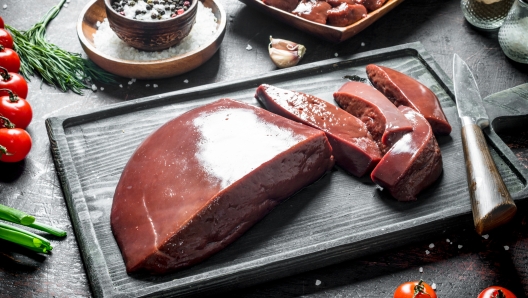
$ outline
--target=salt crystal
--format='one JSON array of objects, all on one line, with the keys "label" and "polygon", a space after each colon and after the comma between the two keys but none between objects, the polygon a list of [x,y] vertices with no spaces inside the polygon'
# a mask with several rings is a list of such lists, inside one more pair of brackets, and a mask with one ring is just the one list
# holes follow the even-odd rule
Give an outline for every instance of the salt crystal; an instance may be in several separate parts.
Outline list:
[{"label": "salt crystal", "polygon": [[146,84],[146,87],[150,87],[150,84]]},{"label": "salt crystal", "polygon": [[420,267],[419,270],[420,273],[423,273],[423,267]]},{"label": "salt crystal", "polygon": [[315,285],[318,286],[322,283],[321,282],[320,280],[316,280]]},{"label": "salt crystal", "polygon": [[248,44],[246,48],[246,50],[250,51],[251,49],[252,51],[252,46]]},{"label": "salt crystal", "polygon": [[120,86],[118,87],[123,88],[123,85],[121,84],[118,85]]},{"label": "salt crystal", "polygon": [[451,242],[450,239],[446,239],[446,243],[447,241],[448,243]]},{"label": "salt crystal", "polygon": [[488,239],[489,237],[489,235],[487,234],[481,236],[485,239]]},{"label": "salt crystal", "polygon": [[187,84],[189,81],[188,79],[185,79],[183,82]]},{"label": "salt crystal", "polygon": [[70,0],[65,1],[68,3],[69,3],[72,1]]},{"label": "salt crystal", "polygon": [[7,4],[4,4],[3,7],[4,10],[7,9]]},{"label": "salt crystal", "polygon": [[427,250],[425,251],[426,255],[429,255],[431,253],[429,252],[431,251]]},{"label": "salt crystal", "polygon": [[435,290],[436,290],[437,286],[436,283],[432,283],[431,286],[432,289]]},{"label": "salt crystal", "polygon": [[153,84],[153,88],[157,88],[159,86],[157,84]]},{"label": "salt crystal", "polygon": [[68,6],[68,4],[64,4],[63,7],[67,8]]},{"label": "salt crystal", "polygon": [[334,56],[337,57],[338,57],[338,53],[335,53]]},{"label": "salt crystal", "polygon": [[103,91],[104,91],[104,87],[100,87],[100,90]]},{"label": "salt crystal", "polygon": [[129,80],[128,85],[132,85],[133,83],[133,81],[130,81]]},{"label": "salt crystal", "polygon": [[365,43],[363,42],[362,41],[361,46],[365,46]]},{"label": "salt crystal", "polygon": [[136,79],[134,78],[131,79],[132,82],[136,82]]},{"label": "salt crystal", "polygon": [[435,246],[432,242],[429,246],[430,249],[431,247],[431,249],[435,247]]},{"label": "salt crystal", "polygon": [[97,86],[94,84],[92,84],[91,88],[94,92],[95,91],[97,90]]},{"label": "salt crystal", "polygon": [[509,250],[509,246],[504,246],[505,251],[506,250]]},{"label": "salt crystal", "polygon": [[458,245],[458,249],[461,249],[463,246],[464,245]]}]

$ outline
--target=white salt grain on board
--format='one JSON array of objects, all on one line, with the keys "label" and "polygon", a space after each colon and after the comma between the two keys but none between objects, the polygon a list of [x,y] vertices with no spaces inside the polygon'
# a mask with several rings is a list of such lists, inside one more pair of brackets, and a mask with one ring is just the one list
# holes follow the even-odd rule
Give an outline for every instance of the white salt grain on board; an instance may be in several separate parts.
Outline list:
[{"label": "white salt grain on board", "polygon": [[157,88],[159,86],[157,84],[153,84],[153,88]]},{"label": "white salt grain on board", "polygon": [[427,250],[425,251],[426,255],[429,255],[431,253],[429,252],[431,251]]},{"label": "white salt grain on board", "polygon": [[362,41],[361,46],[365,46],[365,43],[363,42]]},{"label": "white salt grain on board", "polygon": [[432,242],[429,246],[430,249],[431,247],[431,249],[435,247],[435,246]]},{"label": "white salt grain on board", "polygon": [[146,84],[146,87],[150,87],[150,84]]},{"label": "white salt grain on board", "polygon": [[159,52],[147,52],[141,51],[129,46],[119,38],[117,36],[110,27],[106,17],[93,35],[94,43],[95,47],[103,53],[112,57],[125,60],[142,61],[150,61],[166,59],[186,53],[197,49],[209,43],[213,38],[217,30],[217,26],[216,19],[213,14],[211,8],[204,7],[202,3],[198,1],[198,6],[196,18],[196,22],[188,36],[183,39],[181,43],[176,46],[170,48]]},{"label": "white salt grain on board", "polygon": [[63,7],[67,8],[68,6],[68,4],[64,4]]},{"label": "white salt grain on board", "polygon": [[133,83],[133,81],[130,81],[129,80],[128,85],[132,85]]},{"label": "white salt grain on board", "polygon": [[437,286],[436,287],[436,283],[432,283],[431,288],[434,290],[436,290]]},{"label": "white salt grain on board", "polygon": [[3,7],[4,10],[7,9],[7,4],[4,4]]},{"label": "white salt grain on board", "polygon": [[509,246],[504,246],[504,248],[506,251],[509,250]]},{"label": "white salt grain on board", "polygon": [[485,239],[488,239],[489,237],[489,235],[487,234],[481,236]]},{"label": "white salt grain on board", "polygon": [[446,243],[447,241],[448,243],[451,242],[450,239],[446,239]]},{"label": "white salt grain on board", "polygon": [[118,87],[123,88],[123,85],[121,84],[118,85],[120,86]]},{"label": "white salt grain on board", "polygon": [[246,48],[246,50],[250,51],[251,49],[252,51],[252,46],[248,44]]},{"label": "white salt grain on board", "polygon": [[104,91],[104,87],[100,87],[100,90],[103,91]]},{"label": "white salt grain on board", "polygon": [[458,245],[458,249],[461,249],[463,246],[464,245]]},{"label": "white salt grain on board", "polygon": [[95,91],[97,90],[97,86],[94,84],[92,84],[91,88],[94,92]]},{"label": "white salt grain on board", "polygon": [[183,82],[187,84],[189,81],[188,79],[185,79]]},{"label": "white salt grain on board", "polygon": [[334,56],[337,57],[338,57],[338,53],[335,53]]},{"label": "white salt grain on board", "polygon": [[316,280],[315,285],[317,286],[321,285],[321,281],[320,280]]},{"label": "white salt grain on board", "polygon": [[420,267],[419,270],[420,273],[423,273],[423,267]]}]

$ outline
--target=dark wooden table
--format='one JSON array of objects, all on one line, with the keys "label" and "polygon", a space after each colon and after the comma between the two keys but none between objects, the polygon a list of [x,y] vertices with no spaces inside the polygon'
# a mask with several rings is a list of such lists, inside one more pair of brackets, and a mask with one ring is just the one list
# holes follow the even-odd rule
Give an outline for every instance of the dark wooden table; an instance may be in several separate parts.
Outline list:
[{"label": "dark wooden table", "polygon": [[[31,80],[28,98],[34,109],[34,119],[28,130],[33,139],[33,147],[27,159],[19,164],[0,164],[0,203],[34,214],[39,221],[65,229],[69,233],[66,239],[52,239],[53,254],[45,256],[28,253],[0,239],[0,297],[91,297],[90,288],[50,152],[44,121],[51,116],[80,113],[93,108],[175,90],[216,82],[245,78],[276,70],[268,56],[267,47],[269,35],[296,41],[306,46],[308,51],[301,64],[397,45],[419,40],[450,78],[453,52],[459,54],[473,69],[482,95],[484,96],[528,82],[528,67],[505,58],[499,46],[496,33],[483,33],[474,29],[465,21],[460,9],[460,0],[407,0],[360,34],[340,44],[333,44],[318,39],[271,19],[235,0],[220,0],[228,15],[226,36],[219,52],[208,62],[192,72],[168,79],[140,81],[128,86],[128,79],[118,79],[125,87],[99,85],[105,89],[94,92],[87,89],[82,97],[71,92],[65,93],[41,83],[39,77]],[[310,297],[392,297],[393,290],[403,281],[423,279],[435,284],[439,297],[476,297],[480,290],[493,284],[508,287],[519,297],[524,297],[528,291],[528,213],[526,204],[521,204],[513,222],[484,238],[477,235],[471,226],[423,238],[410,245],[247,288],[229,289],[229,297],[284,297],[304,295]],[[80,12],[87,1],[74,0],[69,3],[49,26],[47,35],[50,41],[73,52],[83,53],[76,35],[75,27]],[[34,23],[59,0],[25,1],[9,1],[0,2],[8,6],[0,12],[6,23],[24,31]],[[517,153],[527,167],[526,135],[524,139],[508,140],[517,143]],[[159,88],[147,87],[146,84],[158,84]],[[245,50],[250,44],[253,50]]]}]

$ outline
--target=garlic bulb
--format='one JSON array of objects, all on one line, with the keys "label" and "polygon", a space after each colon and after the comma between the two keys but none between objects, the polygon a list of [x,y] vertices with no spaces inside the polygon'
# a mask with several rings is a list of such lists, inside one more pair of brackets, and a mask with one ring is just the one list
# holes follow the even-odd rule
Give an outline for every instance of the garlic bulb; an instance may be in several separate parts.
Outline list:
[{"label": "garlic bulb", "polygon": [[278,68],[284,68],[293,66],[297,65],[304,55],[307,49],[302,45],[287,40],[281,39],[273,39],[270,35],[269,54],[271,59]]}]

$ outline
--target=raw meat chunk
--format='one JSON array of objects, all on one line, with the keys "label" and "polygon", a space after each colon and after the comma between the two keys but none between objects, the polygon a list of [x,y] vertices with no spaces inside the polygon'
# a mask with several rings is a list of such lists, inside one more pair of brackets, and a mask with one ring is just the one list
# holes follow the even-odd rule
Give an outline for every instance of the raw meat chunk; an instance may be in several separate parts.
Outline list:
[{"label": "raw meat chunk", "polygon": [[337,164],[350,173],[359,177],[371,171],[381,158],[381,154],[376,144],[373,140],[365,125],[360,120],[341,109],[323,100],[311,95],[287,90],[268,85],[262,85],[257,88],[255,97],[270,111],[277,114],[319,129],[325,132],[332,147],[334,156]]},{"label": "raw meat chunk", "polygon": [[146,138],[133,154],[124,169],[115,191],[111,213],[111,227],[120,249],[128,272],[141,270],[159,274],[197,263],[230,244],[283,200],[318,179],[333,166],[334,162],[330,146],[324,132],[293,121],[259,108],[228,99],[223,99],[187,112],[165,124]]},{"label": "raw meat chunk", "polygon": [[363,0],[363,4],[369,12],[376,10],[383,6],[387,0]]},{"label": "raw meat chunk", "polygon": [[299,2],[298,0],[262,0],[264,4],[275,7],[282,10],[289,12],[293,11],[297,6]]},{"label": "raw meat chunk", "polygon": [[373,85],[397,106],[403,105],[413,108],[422,114],[427,120],[431,126],[435,134],[442,135],[448,135],[451,131],[451,127],[447,120],[436,95],[428,88],[413,78],[390,68],[371,64],[366,67],[367,74]]},{"label": "raw meat chunk", "polygon": [[367,12],[366,8],[362,5],[357,4],[353,5],[342,3],[341,5],[328,10],[327,22],[329,25],[336,26],[345,27],[357,22],[358,21],[367,16]]},{"label": "raw meat chunk", "polygon": [[380,162],[371,173],[371,179],[376,183],[389,191],[393,197],[400,201],[409,201],[416,200],[416,195],[422,190],[438,179],[442,171],[442,158],[440,150],[431,128],[429,124],[423,116],[413,109],[401,105],[399,109],[411,122],[413,126],[413,131],[403,136],[385,155]]},{"label": "raw meat chunk", "polygon": [[334,95],[335,100],[344,110],[357,117],[365,123],[372,136],[377,143],[382,153],[384,153],[397,141],[406,133],[412,131],[412,125],[402,113],[382,94],[374,88],[366,84],[352,81],[344,84]]},{"label": "raw meat chunk", "polygon": [[330,4],[333,7],[337,7],[341,5],[343,3],[354,5],[355,4],[362,4],[364,0],[326,0],[326,2]]},{"label": "raw meat chunk", "polygon": [[294,14],[311,21],[323,24],[326,24],[327,18],[328,10],[331,9],[331,5],[324,1],[308,0],[302,0],[299,4],[292,12]]}]

